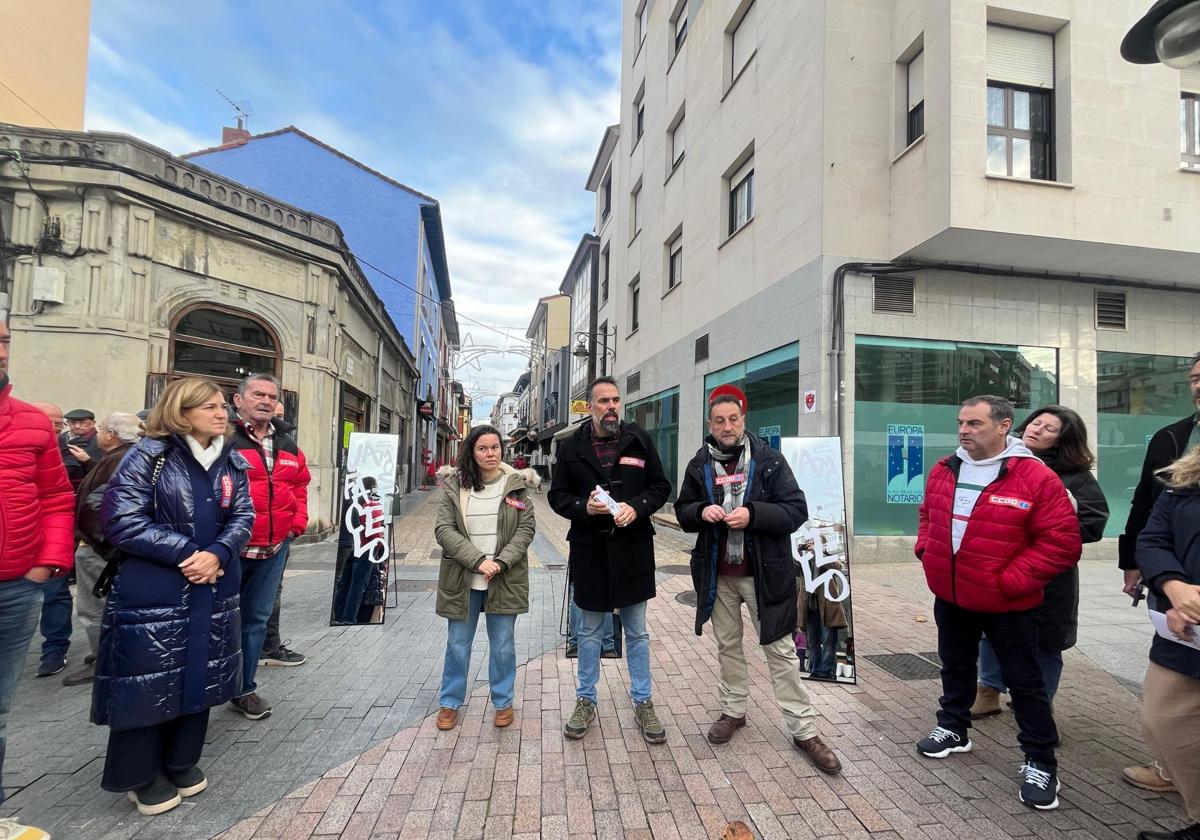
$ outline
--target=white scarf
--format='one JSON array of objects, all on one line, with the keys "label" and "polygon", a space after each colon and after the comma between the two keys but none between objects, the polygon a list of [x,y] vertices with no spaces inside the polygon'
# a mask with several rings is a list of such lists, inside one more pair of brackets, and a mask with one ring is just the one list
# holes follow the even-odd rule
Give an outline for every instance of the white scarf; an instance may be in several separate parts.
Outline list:
[{"label": "white scarf", "polygon": [[215,436],[208,447],[204,448],[190,433],[184,437],[193,455],[205,471],[209,470],[223,451],[225,440],[223,436]]}]

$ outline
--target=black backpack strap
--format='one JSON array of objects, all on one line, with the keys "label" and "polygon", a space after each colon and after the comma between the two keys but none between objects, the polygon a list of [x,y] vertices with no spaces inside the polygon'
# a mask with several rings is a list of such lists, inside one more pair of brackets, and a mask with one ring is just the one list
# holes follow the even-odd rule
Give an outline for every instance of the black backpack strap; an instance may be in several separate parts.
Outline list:
[{"label": "black backpack strap", "polygon": [[[96,598],[103,599],[107,597],[111,590],[113,581],[118,573],[124,554],[120,549],[115,549],[112,553],[94,586],[92,592]],[[153,491],[157,484],[161,475],[166,456],[166,451],[159,454],[155,460],[150,486]]]}]

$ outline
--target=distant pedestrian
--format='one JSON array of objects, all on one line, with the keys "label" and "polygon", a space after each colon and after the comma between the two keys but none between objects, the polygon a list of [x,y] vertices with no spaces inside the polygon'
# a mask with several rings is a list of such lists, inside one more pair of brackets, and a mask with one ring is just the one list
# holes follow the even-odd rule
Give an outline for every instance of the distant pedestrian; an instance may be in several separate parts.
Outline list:
[{"label": "distant pedestrian", "polygon": [[94,594],[94,589],[108,562],[117,550],[104,539],[101,507],[108,483],[127,453],[142,435],[142,422],[133,414],[115,412],[98,423],[97,439],[104,454],[76,489],[76,536],[80,543],[74,555],[77,585],[75,599],[76,614],[87,635],[90,652],[82,668],[63,677],[63,684],[69,686],[91,682],[94,677],[94,662],[99,649],[99,639],[105,599]]},{"label": "distant pedestrian", "polygon": [[1048,583],[1077,563],[1082,549],[1078,522],[1062,481],[1019,440],[1008,436],[1013,420],[1013,403],[1001,397],[986,395],[967,399],[958,411],[958,450],[932,467],[919,513],[919,530],[915,548],[934,596],[943,691],[935,729],[916,745],[921,755],[938,759],[971,750],[969,710],[975,696],[980,639],[986,633],[999,660],[1002,677],[1009,689],[1018,726],[1018,740],[1025,755],[1019,801],[1044,811],[1058,807],[1058,783],[1055,751],[1058,735],[1037,657],[1036,611]]},{"label": "distant pedestrian", "polygon": [[242,693],[231,701],[234,708],[251,721],[270,716],[273,707],[257,693],[256,675],[261,660],[265,659],[279,665],[303,665],[306,656],[286,648],[281,642],[264,656],[267,628],[278,599],[292,540],[307,529],[307,491],[310,475],[304,455],[293,438],[280,427],[274,413],[281,392],[278,380],[269,374],[253,374],[243,379],[233,399],[238,412],[233,428],[232,446],[251,464],[247,474],[255,512],[252,535],[241,556],[241,597],[243,653]]},{"label": "distant pedestrian", "polygon": [[1194,448],[1160,473],[1166,483],[1166,490],[1160,493],[1148,521],[1140,531],[1136,545],[1136,557],[1141,575],[1151,592],[1150,608],[1166,614],[1168,632],[1174,639],[1155,634],[1150,650],[1150,661],[1144,683],[1142,718],[1146,742],[1162,762],[1182,797],[1192,825],[1175,832],[1145,831],[1138,834],[1139,840],[1194,840],[1200,837],[1200,650],[1176,642],[1176,638],[1194,644],[1200,640],[1200,519],[1200,448]]},{"label": "distant pedestrian", "polygon": [[242,550],[249,538],[255,516],[246,475],[249,464],[229,443],[230,428],[224,396],[215,382],[189,377],[168,384],[146,423],[146,437],[127,453],[108,484],[102,507],[104,538],[122,553],[104,611],[92,701],[92,722],[110,727],[101,785],[107,791],[128,792],[142,815],[162,814],[206,788],[207,780],[199,766],[211,708],[239,696],[242,676],[239,598]]},{"label": "distant pedestrian", "polygon": [[[48,580],[43,588],[43,597],[39,622],[39,631],[42,638],[41,653],[36,676],[44,678],[60,673],[65,669],[72,633],[73,598],[70,587],[70,574]],[[67,466],[67,474],[74,490],[86,473],[78,460],[74,459],[68,448],[66,434],[60,434],[58,441],[59,451],[65,464],[74,464],[74,471]],[[43,402],[31,403],[47,416],[56,429],[67,426],[60,408],[52,404]],[[81,453],[89,470],[91,466],[90,456]]]},{"label": "distant pedestrian", "polygon": [[[1026,421],[1015,428],[1012,434],[1017,437],[1063,481],[1075,508],[1082,544],[1092,543],[1101,540],[1108,518],[1108,506],[1102,490],[1091,469],[1095,459],[1089,447],[1086,427],[1077,412],[1063,406],[1049,405],[1031,412]],[[1063,668],[1063,652],[1076,644],[1079,602],[1079,574],[1077,565],[1073,565],[1046,584],[1043,601],[1034,613],[1038,642],[1038,662],[1049,699],[1053,704]],[[975,703],[970,710],[973,719],[1001,713],[999,695],[1006,690],[996,653],[986,635],[980,645],[980,674]]]},{"label": "distant pedestrian", "polygon": [[653,707],[650,659],[650,639],[646,624],[647,603],[656,596],[653,527],[649,517],[664,505],[672,489],[652,440],[638,424],[620,420],[621,396],[615,379],[600,376],[587,387],[591,419],[559,443],[556,459],[559,465],[548,496],[552,509],[571,523],[568,531],[570,580],[573,585],[573,600],[582,612],[578,643],[576,706],[563,731],[566,738],[583,738],[595,717],[601,658],[601,636],[605,617],[619,609],[630,679],[630,691],[639,732],[648,743],[664,743],[667,734]]},{"label": "distant pedestrian", "polygon": [[[8,375],[10,332],[4,320],[0,318],[0,805],[4,800],[3,772],[8,719],[28,649],[35,630],[47,580],[63,579],[73,564],[73,497],[52,424],[38,408],[14,398]],[[48,840],[49,834],[9,819],[0,819],[0,835],[28,840]]]},{"label": "distant pedestrian", "polygon": [[745,723],[749,692],[749,677],[743,647],[742,604],[746,605],[769,668],[773,690],[793,745],[824,773],[837,774],[842,764],[832,749],[820,738],[810,697],[802,683],[793,635],[798,623],[797,588],[791,549],[791,536],[808,518],[806,499],[783,455],[746,430],[746,396],[739,391],[715,395],[709,404],[709,434],[687,467],[674,509],[682,531],[699,534],[692,555],[692,579],[696,585],[697,602],[695,628],[697,636],[711,616],[719,666],[718,694],[722,713],[706,734],[712,744],[726,744]]},{"label": "distant pedestrian", "polygon": [[469,687],[471,650],[480,613],[485,615],[489,653],[488,675],[496,728],[512,725],[516,670],[514,631],[516,616],[529,612],[528,549],[535,535],[535,513],[528,492],[539,481],[531,471],[518,471],[501,460],[502,440],[496,428],[481,424],[470,431],[462,447],[456,471],[445,478],[434,533],[442,551],[435,612],[449,621],[436,725],[441,731],[455,728]]},{"label": "distant pedestrian", "polygon": [[64,463],[73,486],[77,488],[82,479],[98,461],[103,453],[98,441],[95,415],[90,409],[79,408],[68,411],[64,416],[68,430],[62,437],[64,448]]},{"label": "distant pedestrian", "polygon": [[[1129,596],[1135,595],[1141,576],[1136,556],[1137,539],[1164,487],[1159,473],[1200,443],[1200,353],[1196,353],[1191,360],[1188,377],[1188,385],[1193,405],[1199,410],[1156,431],[1149,440],[1139,480],[1134,491],[1124,531],[1118,538],[1118,563],[1123,575],[1123,591]],[[1160,757],[1156,756],[1149,765],[1134,765],[1123,768],[1122,779],[1135,787],[1156,792],[1172,792],[1176,789],[1172,779],[1164,773]]]}]

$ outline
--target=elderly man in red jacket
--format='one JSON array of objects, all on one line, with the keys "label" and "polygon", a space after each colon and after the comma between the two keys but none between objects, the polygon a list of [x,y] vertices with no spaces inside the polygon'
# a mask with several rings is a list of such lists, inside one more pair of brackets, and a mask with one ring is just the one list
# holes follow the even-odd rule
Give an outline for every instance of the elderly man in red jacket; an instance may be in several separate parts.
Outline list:
[{"label": "elderly man in red jacket", "polygon": [[1015,414],[1010,400],[985,394],[965,400],[958,415],[959,450],[934,465],[928,478],[915,549],[934,596],[943,689],[937,727],[916,745],[919,752],[930,759],[971,751],[969,710],[976,692],[978,644],[984,632],[992,643],[1010,692],[1019,731],[1018,740],[1025,754],[1019,800],[1030,807],[1046,810],[1058,807],[1055,748],[1058,736],[1037,659],[1037,634],[1032,611],[1042,602],[1044,585],[1078,562],[1082,547],[1076,515],[1061,480],[1017,439],[1008,436]]},{"label": "elderly man in red jacket", "polygon": [[[55,432],[49,419],[38,409],[12,397],[8,376],[10,333],[6,324],[0,319],[0,771],[2,775],[8,713],[29,645],[37,625],[46,581],[66,574],[72,568],[74,552],[74,495],[63,464]],[[18,829],[13,836],[37,837],[41,833],[33,829],[23,836]],[[4,798],[2,781],[0,777],[0,804]]]}]

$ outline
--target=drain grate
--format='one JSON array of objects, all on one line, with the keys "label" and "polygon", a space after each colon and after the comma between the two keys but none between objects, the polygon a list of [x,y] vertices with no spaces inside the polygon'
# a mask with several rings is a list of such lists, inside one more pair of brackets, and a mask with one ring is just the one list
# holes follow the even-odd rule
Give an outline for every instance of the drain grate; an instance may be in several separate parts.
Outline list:
[{"label": "drain grate", "polygon": [[657,571],[667,574],[674,575],[691,575],[691,569],[689,565],[681,565],[663,565],[657,567]]},{"label": "drain grate", "polygon": [[922,655],[910,653],[886,654],[866,655],[866,659],[898,679],[907,681],[916,680],[937,679],[940,675],[940,666],[926,659]]},{"label": "drain grate", "polygon": [[395,589],[399,592],[433,592],[437,590],[437,580],[407,579],[396,579],[394,582]]},{"label": "drain grate", "polygon": [[697,605],[697,597],[695,591],[686,591],[680,593],[675,596],[676,601],[687,606],[694,607]]}]

